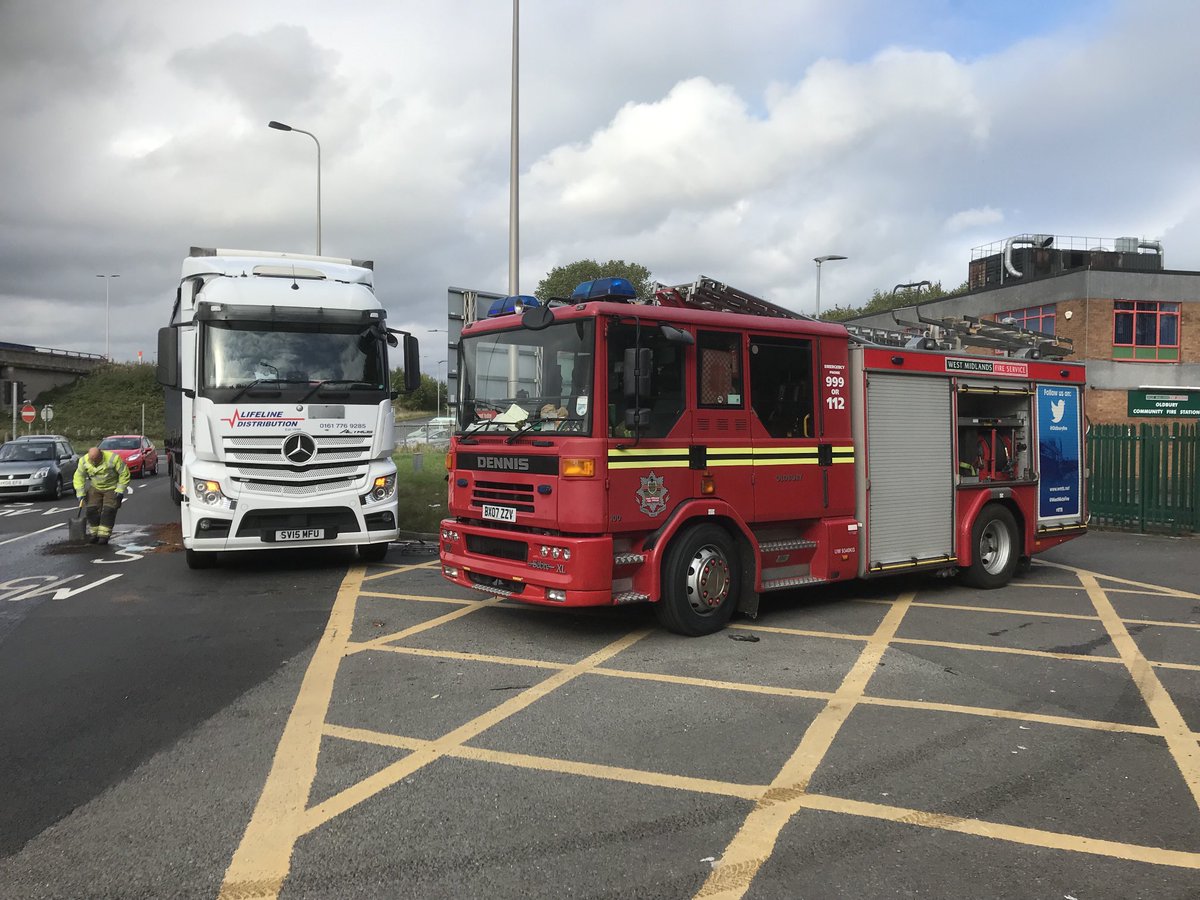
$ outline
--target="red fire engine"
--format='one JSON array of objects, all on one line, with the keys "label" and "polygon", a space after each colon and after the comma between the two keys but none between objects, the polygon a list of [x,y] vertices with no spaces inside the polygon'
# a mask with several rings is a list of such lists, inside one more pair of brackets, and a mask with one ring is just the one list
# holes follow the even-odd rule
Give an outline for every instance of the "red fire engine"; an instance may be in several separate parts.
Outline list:
[{"label": "red fire engine", "polygon": [[447,459],[450,515],[440,526],[442,575],[458,585],[528,603],[570,607],[653,602],[664,627],[691,636],[719,631],[737,608],[756,615],[759,596],[768,591],[909,571],[954,570],[974,588],[1002,587],[1032,555],[1087,531],[1082,440],[1084,367],[1054,358],[1070,351],[1052,338],[977,320],[958,330],[970,343],[997,348],[1010,338],[1016,355],[977,355],[954,348],[938,325],[900,341],[813,320],[708,279],[658,291],[652,303],[635,302],[632,286],[620,278],[581,284],[569,301],[540,306],[532,297],[499,300],[488,317],[462,327],[458,359],[458,426]]}]

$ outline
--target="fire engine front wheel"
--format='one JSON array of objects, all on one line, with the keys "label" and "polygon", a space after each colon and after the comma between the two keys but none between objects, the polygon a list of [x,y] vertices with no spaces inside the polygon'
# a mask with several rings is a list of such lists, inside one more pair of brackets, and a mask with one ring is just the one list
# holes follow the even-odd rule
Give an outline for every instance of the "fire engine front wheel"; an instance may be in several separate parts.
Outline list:
[{"label": "fire engine front wheel", "polygon": [[662,587],[663,596],[654,606],[661,625],[675,633],[692,636],[711,634],[722,629],[731,617],[736,604],[739,584],[735,548],[728,534],[717,525],[695,525],[681,533],[672,544],[664,560]]},{"label": "fire engine front wheel", "polygon": [[996,504],[989,504],[981,510],[972,528],[972,563],[962,570],[962,580],[970,586],[983,589],[1001,588],[1010,581],[1017,567],[1020,555],[1016,522],[1012,514],[1006,507]]}]

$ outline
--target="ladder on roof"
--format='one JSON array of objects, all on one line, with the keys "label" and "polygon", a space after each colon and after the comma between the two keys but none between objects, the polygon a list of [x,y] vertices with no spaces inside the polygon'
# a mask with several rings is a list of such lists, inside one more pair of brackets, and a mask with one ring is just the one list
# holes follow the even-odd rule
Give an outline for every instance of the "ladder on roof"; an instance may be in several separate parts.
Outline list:
[{"label": "ladder on roof", "polygon": [[[1061,359],[1074,352],[1072,339],[1028,330],[1007,323],[992,321],[969,315],[932,318],[923,314],[919,304],[892,311],[892,317],[901,330],[842,323],[856,343],[942,351],[960,351],[966,346],[998,350],[1012,356],[1037,359]],[[812,317],[797,313],[708,277],[702,277],[695,282],[676,286],[656,285],[653,304],[666,307],[687,308],[813,321]],[[916,322],[901,319],[898,313],[908,309],[915,313]]]},{"label": "ladder on roof", "polygon": [[702,277],[694,283],[675,286],[656,285],[654,304],[666,307],[692,308],[723,312],[732,312],[777,318],[806,319],[810,318],[710,278]]}]

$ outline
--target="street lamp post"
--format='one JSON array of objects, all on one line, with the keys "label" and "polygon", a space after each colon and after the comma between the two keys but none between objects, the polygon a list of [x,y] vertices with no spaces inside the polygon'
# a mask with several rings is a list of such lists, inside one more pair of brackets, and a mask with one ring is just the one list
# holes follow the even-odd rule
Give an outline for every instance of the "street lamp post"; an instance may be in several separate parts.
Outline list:
[{"label": "street lamp post", "polygon": [[814,258],[817,274],[816,283],[816,310],[815,314],[818,319],[820,316],[820,296],[821,274],[821,267],[824,262],[836,260],[844,260],[848,258],[840,255],[825,255]]},{"label": "street lamp post", "polygon": [[321,151],[319,142],[315,135],[310,132],[272,120],[268,124],[270,128],[283,131],[289,131],[307,135],[313,139],[317,148],[317,255],[321,256]]},{"label": "street lamp post", "polygon": [[119,273],[107,275],[97,273],[96,277],[104,278],[106,285],[105,331],[105,338],[106,342],[105,349],[105,356],[107,360],[111,361],[110,348],[110,328],[109,324],[110,296],[110,292],[109,288],[112,278],[120,277]]},{"label": "street lamp post", "polygon": [[[436,392],[437,401],[436,399],[436,416],[441,417],[441,403],[440,396],[441,398],[440,389],[441,383],[435,374]],[[447,360],[441,360],[436,363],[435,367],[447,364]]]}]

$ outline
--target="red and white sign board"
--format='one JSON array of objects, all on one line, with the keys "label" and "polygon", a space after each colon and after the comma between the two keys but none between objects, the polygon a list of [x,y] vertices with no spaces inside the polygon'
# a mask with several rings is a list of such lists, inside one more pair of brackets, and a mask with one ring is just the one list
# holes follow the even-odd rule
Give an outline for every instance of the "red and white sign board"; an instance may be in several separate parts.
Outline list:
[{"label": "red and white sign board", "polygon": [[31,404],[25,404],[21,410],[21,417],[23,422],[28,424],[34,422],[36,417],[36,408]]}]

